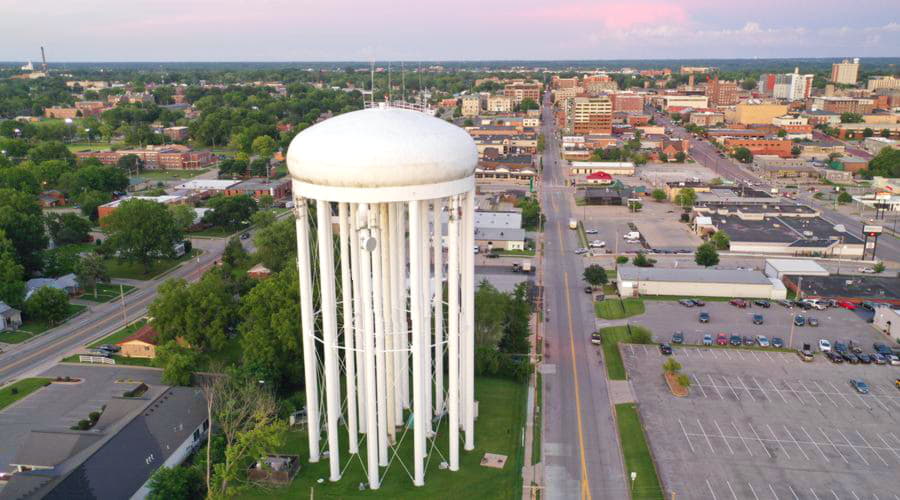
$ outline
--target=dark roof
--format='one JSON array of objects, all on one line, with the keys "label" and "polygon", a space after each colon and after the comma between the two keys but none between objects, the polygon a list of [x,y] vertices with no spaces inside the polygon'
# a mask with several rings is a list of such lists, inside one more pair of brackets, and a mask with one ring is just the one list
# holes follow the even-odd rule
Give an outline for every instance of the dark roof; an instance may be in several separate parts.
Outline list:
[{"label": "dark roof", "polygon": [[147,323],[130,336],[117,343],[118,346],[131,341],[139,341],[153,345],[157,345],[158,332],[153,328],[151,324]]},{"label": "dark roof", "polygon": [[[803,275],[802,280],[803,296],[810,297],[846,298],[865,300],[886,301],[900,301],[900,278],[894,277],[870,276],[851,276],[843,275],[815,276]],[[784,277],[795,284],[799,281],[799,277],[795,275],[789,275]]]}]

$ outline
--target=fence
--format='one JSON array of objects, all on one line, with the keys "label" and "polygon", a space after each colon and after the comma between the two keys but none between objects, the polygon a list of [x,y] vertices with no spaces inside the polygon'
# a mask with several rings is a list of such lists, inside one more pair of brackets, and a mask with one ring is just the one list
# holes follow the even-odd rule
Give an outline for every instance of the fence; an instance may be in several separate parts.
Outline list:
[{"label": "fence", "polygon": [[106,357],[101,356],[79,355],[79,362],[86,363],[92,363],[108,364],[115,365],[116,363],[114,359]]}]

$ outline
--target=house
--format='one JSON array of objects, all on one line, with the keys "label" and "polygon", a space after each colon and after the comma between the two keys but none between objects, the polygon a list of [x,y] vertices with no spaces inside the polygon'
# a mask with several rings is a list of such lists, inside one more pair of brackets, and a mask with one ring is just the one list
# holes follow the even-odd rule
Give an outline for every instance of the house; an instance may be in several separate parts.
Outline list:
[{"label": "house", "polygon": [[16,330],[22,323],[21,312],[18,310],[8,305],[4,302],[0,301],[0,331],[7,330]]},{"label": "house", "polygon": [[31,279],[26,282],[26,300],[35,292],[39,289],[47,286],[66,291],[69,296],[75,296],[81,290],[74,272],[69,274],[55,278],[35,278]]},{"label": "house", "polygon": [[130,336],[115,345],[122,347],[120,355],[125,357],[142,358],[147,358],[151,359],[155,358],[157,345],[158,334],[151,324],[147,323]]},{"label": "house", "polygon": [[261,263],[260,263],[250,268],[247,272],[247,276],[251,278],[256,279],[262,280],[268,278],[273,272]]},{"label": "house", "polygon": [[494,249],[507,250],[524,250],[525,244],[525,230],[520,228],[476,228],[474,236],[475,245],[481,248],[485,248],[489,251]]},{"label": "house", "polygon": [[66,203],[65,195],[59,191],[55,190],[49,190],[42,193],[38,196],[38,200],[42,207],[43,208],[50,208],[64,206]]},{"label": "house", "polygon": [[601,171],[597,171],[589,174],[585,177],[585,181],[587,184],[608,185],[613,184],[613,177],[609,174],[605,172]]}]

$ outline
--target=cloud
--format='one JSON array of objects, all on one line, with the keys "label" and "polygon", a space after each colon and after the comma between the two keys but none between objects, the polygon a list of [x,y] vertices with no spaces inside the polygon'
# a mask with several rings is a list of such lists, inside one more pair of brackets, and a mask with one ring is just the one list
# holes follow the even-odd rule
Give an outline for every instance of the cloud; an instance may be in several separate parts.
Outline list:
[{"label": "cloud", "polygon": [[682,6],[666,2],[630,2],[632,3],[574,4],[563,4],[552,7],[543,7],[525,10],[519,16],[537,20],[548,20],[552,22],[570,23],[601,22],[605,27],[620,28],[627,28],[638,25],[654,23],[664,20],[668,22],[682,23],[687,21],[688,15]]}]

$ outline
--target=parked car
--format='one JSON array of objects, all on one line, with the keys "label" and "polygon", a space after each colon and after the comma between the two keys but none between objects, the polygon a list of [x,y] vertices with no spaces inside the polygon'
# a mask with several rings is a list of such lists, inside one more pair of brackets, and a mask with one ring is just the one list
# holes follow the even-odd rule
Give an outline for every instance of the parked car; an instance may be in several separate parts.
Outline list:
[{"label": "parked car", "polygon": [[598,234],[599,231],[596,229],[586,229],[585,232],[587,234]]},{"label": "parked car", "polygon": [[890,354],[892,355],[886,356],[888,363],[892,366],[900,366],[900,356],[899,356],[895,354]]},{"label": "parked car", "polygon": [[597,240],[593,240],[595,241],[590,242],[589,247],[592,248],[604,248],[606,245],[605,241]]},{"label": "parked car", "polygon": [[675,344],[683,344],[684,340],[684,333],[679,331],[672,334],[672,343]]},{"label": "parked car", "polygon": [[871,355],[871,356],[876,365],[883,365],[887,364],[887,359],[883,354],[879,353],[875,353]]},{"label": "parked car", "polygon": [[834,351],[838,352],[839,353],[843,353],[848,351],[847,344],[844,342],[836,341],[833,346]]},{"label": "parked car", "polygon": [[699,322],[702,323],[709,323],[710,319],[710,316],[708,312],[701,312],[698,317]]},{"label": "parked car", "polygon": [[814,308],[818,310],[825,310],[827,306],[822,302],[818,300],[814,299],[803,299],[800,303],[806,304],[810,306],[810,308]]},{"label": "parked car", "polygon": [[594,344],[598,345],[602,343],[602,338],[600,333],[598,332],[593,332],[591,335],[591,343]]},{"label": "parked car", "polygon": [[93,349],[88,349],[88,354],[94,356],[106,357],[110,357],[112,354],[108,351],[103,349],[95,348]]},{"label": "parked car", "polygon": [[729,339],[729,344],[733,346],[738,346],[742,345],[742,340],[741,336],[737,335],[731,335]]},{"label": "parked car", "polygon": [[831,352],[832,350],[832,346],[830,341],[826,339],[820,339],[818,342],[819,350],[822,352]]},{"label": "parked car", "polygon": [[794,325],[800,327],[804,326],[806,322],[805,318],[801,315],[798,315],[794,317]]},{"label": "parked car", "polygon": [[747,302],[742,299],[733,299],[729,301],[729,305],[730,304],[739,308],[746,308],[748,304],[747,303]]},{"label": "parked car", "polygon": [[841,354],[845,361],[846,361],[851,364],[859,364],[860,360],[859,359],[856,355],[851,352],[843,352]]},{"label": "parked car", "polygon": [[787,308],[791,308],[793,307],[793,303],[787,300],[779,300],[775,302],[781,306]]},{"label": "parked car", "polygon": [[874,311],[875,307],[874,303],[868,301],[864,301],[859,305],[864,309],[870,311]]},{"label": "parked car", "polygon": [[682,299],[678,301],[678,303],[686,307],[693,307],[696,305],[695,304],[692,300],[688,299]]},{"label": "parked car", "polygon": [[250,238],[250,234],[249,232],[245,232],[241,234],[240,237],[241,240],[245,240]]},{"label": "parked car", "polygon": [[703,339],[703,345],[706,346],[711,346],[713,342],[713,337],[709,334],[704,334]]},{"label": "parked car", "polygon": [[759,314],[754,314],[752,318],[752,320],[753,324],[757,325],[761,325],[764,323],[764,319],[763,315]]},{"label": "parked car", "polygon": [[744,345],[751,346],[755,344],[755,340],[753,337],[749,336],[744,336],[742,340]]},{"label": "parked car", "polygon": [[771,304],[770,302],[766,300],[755,300],[753,303],[759,307],[768,308],[772,305]]},{"label": "parked car", "polygon": [[110,352],[117,353],[117,352],[121,351],[121,347],[113,344],[105,344],[100,346],[99,347],[99,348]]},{"label": "parked car", "polygon": [[722,345],[723,346],[728,344],[728,340],[727,336],[723,333],[719,333],[717,336],[716,340],[716,344],[718,345]]},{"label": "parked car", "polygon": [[694,304],[694,305],[698,307],[702,307],[706,305],[705,302],[699,299],[690,299]]},{"label": "parked car", "polygon": [[869,388],[867,384],[863,380],[859,379],[850,379],[850,384],[858,393],[863,394],[869,394]]},{"label": "parked car", "polygon": [[762,335],[757,335],[756,338],[756,343],[761,347],[769,347],[770,343],[767,337]]},{"label": "parked car", "polygon": [[799,356],[803,361],[808,362],[813,361],[813,352],[810,344],[803,344],[801,348],[797,350]]},{"label": "parked car", "polygon": [[808,317],[806,322],[808,326],[813,327],[817,327],[819,324],[818,319],[814,317]]},{"label": "parked car", "polygon": [[883,343],[879,342],[875,342],[873,345],[873,349],[878,353],[886,356],[892,354],[890,347]]},{"label": "parked car", "polygon": [[875,274],[875,269],[870,267],[865,267],[867,268],[861,268],[860,267],[859,272],[866,274]]},{"label": "parked car", "polygon": [[849,349],[854,353],[858,354],[862,352],[862,349],[860,345],[856,342],[852,340],[849,343]]},{"label": "parked car", "polygon": [[844,301],[839,301],[837,302],[838,306],[849,310],[854,310],[858,307],[855,304],[849,301],[843,300]]},{"label": "parked car", "polygon": [[586,286],[584,289],[585,293],[588,294],[592,294],[593,292],[593,287],[591,286]]},{"label": "parked car", "polygon": [[670,344],[666,343],[662,343],[659,345],[659,349],[662,355],[671,355],[672,353],[672,348]]},{"label": "parked car", "polygon": [[872,359],[871,355],[867,353],[858,353],[857,356],[862,364],[871,364],[873,360]]},{"label": "parked car", "polygon": [[843,359],[842,355],[836,352],[825,352],[824,354],[832,363],[839,364],[843,363],[844,359]]},{"label": "parked car", "polygon": [[784,342],[781,338],[777,337],[772,337],[771,342],[772,347],[777,348],[783,348],[784,346]]},{"label": "parked car", "polygon": [[495,259],[500,257],[499,253],[491,252],[485,255],[486,258],[491,259]]}]

